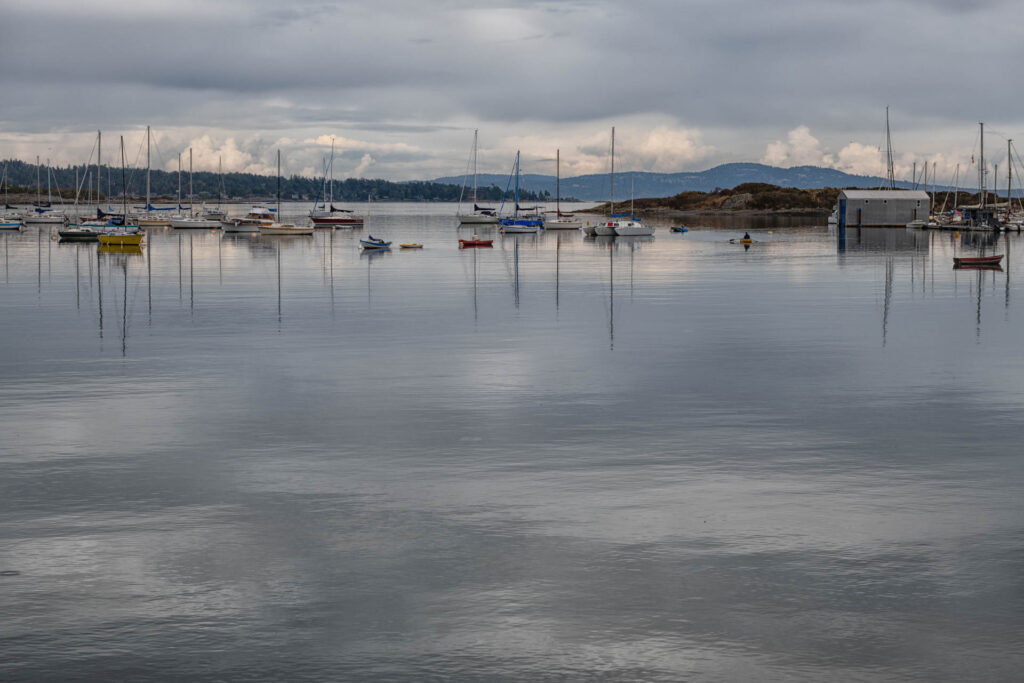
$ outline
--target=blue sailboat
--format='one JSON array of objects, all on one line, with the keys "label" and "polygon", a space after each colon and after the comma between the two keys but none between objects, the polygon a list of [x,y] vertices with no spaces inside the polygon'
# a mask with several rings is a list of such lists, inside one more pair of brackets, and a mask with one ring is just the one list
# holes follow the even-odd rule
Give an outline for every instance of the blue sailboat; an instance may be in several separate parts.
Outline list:
[{"label": "blue sailboat", "polygon": [[519,186],[520,152],[517,150],[514,166],[515,184],[515,205],[513,216],[509,218],[500,218],[499,222],[502,232],[507,233],[535,233],[544,228],[543,220],[539,218],[523,217],[519,217]]}]

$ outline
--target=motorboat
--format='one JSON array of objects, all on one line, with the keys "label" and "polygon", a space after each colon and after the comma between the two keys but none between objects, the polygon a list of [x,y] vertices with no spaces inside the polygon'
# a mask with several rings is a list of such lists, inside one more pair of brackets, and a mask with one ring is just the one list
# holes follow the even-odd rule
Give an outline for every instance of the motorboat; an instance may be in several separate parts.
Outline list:
[{"label": "motorboat", "polygon": [[239,218],[230,218],[222,220],[220,224],[224,232],[259,232],[261,226],[271,226],[274,222],[274,216],[269,208],[256,206],[258,207],[252,207],[246,216]]}]

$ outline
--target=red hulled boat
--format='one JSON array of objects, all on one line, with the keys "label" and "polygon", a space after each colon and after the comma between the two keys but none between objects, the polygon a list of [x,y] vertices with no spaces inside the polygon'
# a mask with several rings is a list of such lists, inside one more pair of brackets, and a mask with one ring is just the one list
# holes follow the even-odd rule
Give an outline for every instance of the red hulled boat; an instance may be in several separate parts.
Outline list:
[{"label": "red hulled boat", "polygon": [[996,266],[1000,265],[1004,255],[1000,254],[999,255],[972,257],[954,257],[954,267],[971,266]]}]

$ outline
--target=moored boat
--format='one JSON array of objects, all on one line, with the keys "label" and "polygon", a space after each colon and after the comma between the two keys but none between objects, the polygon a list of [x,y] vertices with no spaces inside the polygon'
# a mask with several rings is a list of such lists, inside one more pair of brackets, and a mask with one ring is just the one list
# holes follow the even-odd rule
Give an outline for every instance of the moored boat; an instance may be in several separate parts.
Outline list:
[{"label": "moored boat", "polygon": [[493,239],[477,239],[474,235],[474,239],[459,239],[459,244],[460,248],[493,247]]},{"label": "moored boat", "polygon": [[499,222],[499,217],[494,209],[487,207],[481,207],[477,205],[478,198],[477,175],[478,130],[474,130],[474,136],[471,154],[473,173],[473,192],[472,196],[473,206],[473,213],[462,214],[462,207],[463,194],[466,188],[468,177],[464,178],[463,186],[459,201],[456,217],[460,224],[474,225],[479,224],[495,224]]},{"label": "moored boat", "polygon": [[365,249],[386,249],[390,247],[391,243],[382,239],[375,238],[371,235],[367,235],[368,238],[360,239],[360,245]]},{"label": "moored boat", "polygon": [[57,231],[61,241],[94,242],[98,241],[99,235],[99,231],[95,226],[73,226]]},{"label": "moored boat", "polygon": [[582,228],[582,221],[570,213],[564,213],[560,211],[560,150],[556,150],[556,218],[553,220],[546,220],[543,227],[547,230],[573,230]]},{"label": "moored boat", "polygon": [[1000,265],[1003,258],[1002,254],[997,255],[973,257],[954,257],[954,267],[973,266],[993,266]]}]

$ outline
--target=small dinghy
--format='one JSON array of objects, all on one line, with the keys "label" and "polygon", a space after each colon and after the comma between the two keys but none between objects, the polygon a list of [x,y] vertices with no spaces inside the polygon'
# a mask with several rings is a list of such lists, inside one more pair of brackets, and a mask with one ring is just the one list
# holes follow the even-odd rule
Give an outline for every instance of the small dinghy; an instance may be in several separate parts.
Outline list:
[{"label": "small dinghy", "polygon": [[368,235],[366,239],[360,239],[360,245],[365,249],[385,249],[390,248],[391,242],[387,242],[381,239],[373,238],[372,236]]},{"label": "small dinghy", "polygon": [[684,226],[673,226],[669,228],[671,232],[681,233],[685,233],[688,232],[688,228]]},{"label": "small dinghy", "polygon": [[460,239],[459,244],[460,248],[493,247],[493,239],[475,239]]},{"label": "small dinghy", "polygon": [[954,267],[989,266],[999,266],[1003,258],[1002,254],[997,255],[974,257],[954,257]]},{"label": "small dinghy", "polygon": [[422,249],[423,245],[419,243],[403,243],[399,245],[403,249]]}]

